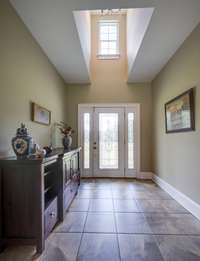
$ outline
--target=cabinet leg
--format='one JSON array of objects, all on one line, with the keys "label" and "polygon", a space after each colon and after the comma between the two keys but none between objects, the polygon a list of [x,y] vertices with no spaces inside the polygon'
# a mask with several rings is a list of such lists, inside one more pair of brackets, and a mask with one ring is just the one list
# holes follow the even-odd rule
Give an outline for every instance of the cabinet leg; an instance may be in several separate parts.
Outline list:
[{"label": "cabinet leg", "polygon": [[42,254],[43,250],[44,252],[45,246],[45,242],[43,238],[42,240],[38,240],[36,247],[36,250],[38,254]]}]

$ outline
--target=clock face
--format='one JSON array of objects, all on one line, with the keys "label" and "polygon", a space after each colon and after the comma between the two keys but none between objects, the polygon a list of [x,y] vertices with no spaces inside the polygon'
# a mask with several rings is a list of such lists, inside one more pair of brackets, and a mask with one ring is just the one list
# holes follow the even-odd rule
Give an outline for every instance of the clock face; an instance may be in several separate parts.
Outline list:
[{"label": "clock face", "polygon": [[21,138],[17,138],[14,142],[14,143],[13,145],[18,154],[24,154],[26,151],[28,146],[27,141]]}]

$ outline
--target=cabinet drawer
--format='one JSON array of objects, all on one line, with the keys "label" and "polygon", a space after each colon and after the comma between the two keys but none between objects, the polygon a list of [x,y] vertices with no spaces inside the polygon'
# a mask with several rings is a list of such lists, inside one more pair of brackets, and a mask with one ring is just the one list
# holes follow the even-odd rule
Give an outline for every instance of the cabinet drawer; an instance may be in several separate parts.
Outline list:
[{"label": "cabinet drawer", "polygon": [[45,222],[45,237],[47,237],[52,230],[56,223],[57,223],[58,219],[58,203],[57,196],[50,204],[45,211],[44,224]]}]

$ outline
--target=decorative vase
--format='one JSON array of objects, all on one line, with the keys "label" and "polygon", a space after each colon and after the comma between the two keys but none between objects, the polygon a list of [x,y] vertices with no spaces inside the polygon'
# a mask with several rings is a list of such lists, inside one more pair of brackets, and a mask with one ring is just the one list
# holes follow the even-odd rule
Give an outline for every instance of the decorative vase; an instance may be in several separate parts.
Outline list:
[{"label": "decorative vase", "polygon": [[72,145],[72,139],[71,135],[65,135],[63,138],[63,145],[65,150],[70,150]]},{"label": "decorative vase", "polygon": [[15,153],[17,157],[17,158],[22,159],[20,158],[25,158],[31,154],[32,153],[33,145],[33,140],[31,136],[28,133],[27,129],[23,123],[21,123],[21,127],[17,129],[16,134],[17,135],[13,138],[12,139],[12,146]]}]

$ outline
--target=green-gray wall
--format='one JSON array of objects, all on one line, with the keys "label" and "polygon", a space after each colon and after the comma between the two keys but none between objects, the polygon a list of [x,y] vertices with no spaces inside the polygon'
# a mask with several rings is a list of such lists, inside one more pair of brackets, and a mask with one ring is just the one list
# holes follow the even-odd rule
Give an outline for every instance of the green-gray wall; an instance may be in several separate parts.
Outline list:
[{"label": "green-gray wall", "polygon": [[63,81],[49,61],[47,57],[42,51],[18,16],[11,6],[8,0],[1,0],[0,3],[0,156],[9,155],[13,153],[10,145],[11,139],[15,134],[16,129],[22,121],[24,122],[30,130],[32,137],[41,145],[48,145],[50,142],[50,127],[31,122],[30,117],[30,102],[33,101],[43,106],[52,111],[52,122],[66,119],[65,118],[65,96],[66,86]]},{"label": "green-gray wall", "polygon": [[[200,132],[200,25],[192,32],[192,33],[152,83],[153,91],[153,117],[154,121],[153,128],[153,145],[154,158],[153,162],[154,168],[154,172],[161,178],[198,203],[200,203]],[[196,87],[195,107],[196,115],[196,130],[191,132],[167,134],[165,132],[164,104],[171,99],[192,87]]]}]

